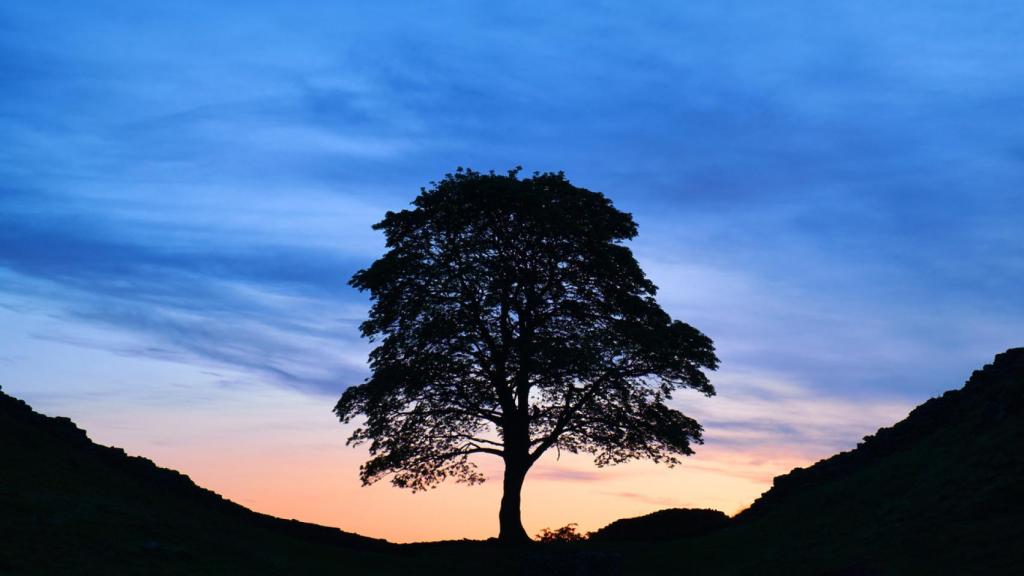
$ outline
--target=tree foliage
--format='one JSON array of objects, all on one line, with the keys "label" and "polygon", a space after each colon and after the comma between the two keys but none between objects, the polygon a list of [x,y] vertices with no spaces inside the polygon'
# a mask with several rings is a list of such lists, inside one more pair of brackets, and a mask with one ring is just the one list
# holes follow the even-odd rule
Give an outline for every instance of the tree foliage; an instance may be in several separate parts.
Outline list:
[{"label": "tree foliage", "polygon": [[365,484],[390,476],[393,485],[419,490],[448,479],[471,483],[483,481],[470,456],[483,453],[505,458],[507,493],[510,467],[521,477],[547,449],[592,454],[599,466],[641,458],[673,464],[701,440],[701,425],[666,404],[675,389],[692,388],[710,396],[715,392],[703,371],[718,366],[711,340],[692,326],[671,319],[654,300],[656,289],[623,242],[635,237],[638,229],[630,214],[617,210],[604,195],[574,186],[560,173],[537,173],[521,180],[517,169],[502,175],[461,169],[420,192],[411,209],[388,213],[374,228],[386,233],[387,253],[352,278],[349,284],[370,294],[373,306],[360,331],[378,345],[369,356],[372,374],[363,384],[347,388],[334,410],[343,422],[366,416],[349,440],[351,444],[368,443],[371,458],[360,469]]}]

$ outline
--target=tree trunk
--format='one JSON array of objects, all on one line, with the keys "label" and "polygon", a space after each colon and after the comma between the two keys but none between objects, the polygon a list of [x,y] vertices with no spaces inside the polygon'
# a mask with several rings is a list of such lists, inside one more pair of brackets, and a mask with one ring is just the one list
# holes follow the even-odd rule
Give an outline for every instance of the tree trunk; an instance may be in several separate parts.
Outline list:
[{"label": "tree trunk", "polygon": [[499,515],[500,528],[499,539],[502,543],[515,544],[530,542],[530,538],[523,527],[521,519],[521,490],[529,465],[516,459],[506,459],[504,475],[503,493]]}]

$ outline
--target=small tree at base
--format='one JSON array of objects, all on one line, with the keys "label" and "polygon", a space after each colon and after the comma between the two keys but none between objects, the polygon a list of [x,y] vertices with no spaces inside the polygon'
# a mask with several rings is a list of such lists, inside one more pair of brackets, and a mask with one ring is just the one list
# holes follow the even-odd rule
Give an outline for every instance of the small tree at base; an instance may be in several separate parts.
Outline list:
[{"label": "small tree at base", "polygon": [[370,354],[371,377],[345,391],[334,410],[343,423],[366,416],[347,441],[353,445],[368,443],[370,458],[359,471],[365,485],[389,476],[393,485],[419,491],[448,479],[473,484],[484,480],[470,457],[481,453],[504,460],[503,495],[499,511],[500,541],[529,541],[521,521],[521,488],[531,466],[549,449],[592,454],[598,467],[643,458],[672,465],[692,452],[691,443],[702,443],[700,424],[666,404],[674,390],[690,387],[710,396],[715,393],[703,370],[714,370],[718,363],[711,340],[692,326],[671,319],[654,300],[656,289],[623,242],[636,236],[637,228],[630,214],[618,211],[604,195],[571,185],[562,173],[544,173],[520,180],[518,168],[503,175],[461,169],[421,192],[410,210],[388,213],[374,228],[386,234],[387,253],[352,278],[349,284],[371,295],[369,318],[360,326],[363,336],[380,343]]}]

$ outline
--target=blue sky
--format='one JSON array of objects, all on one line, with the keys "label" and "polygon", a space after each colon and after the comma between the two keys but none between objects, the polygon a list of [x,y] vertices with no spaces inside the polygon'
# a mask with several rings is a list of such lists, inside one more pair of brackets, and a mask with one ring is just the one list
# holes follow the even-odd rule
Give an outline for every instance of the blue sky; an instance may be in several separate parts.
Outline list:
[{"label": "blue sky", "polygon": [[[388,210],[403,208],[425,184],[460,166],[487,169],[564,170],[575,184],[605,193],[639,222],[640,235],[632,245],[670,312],[710,334],[721,351],[723,369],[715,379],[727,409],[699,408],[708,430],[771,430],[770,436],[738,435],[722,442],[801,441],[820,433],[823,447],[844,447],[887,420],[867,407],[891,402],[906,408],[959,383],[999,351],[1024,344],[1024,96],[1024,10],[1014,3],[927,2],[520,3],[235,3],[13,2],[0,5],[0,368],[5,389],[71,415],[148,405],[201,403],[207,388],[240,398],[270,386],[322,399],[326,410],[346,385],[362,380],[367,350],[356,329],[368,302],[345,282],[383,251],[382,238],[369,227]],[[793,395],[875,415],[850,429],[815,422],[811,408],[782,421],[767,415]]]}]

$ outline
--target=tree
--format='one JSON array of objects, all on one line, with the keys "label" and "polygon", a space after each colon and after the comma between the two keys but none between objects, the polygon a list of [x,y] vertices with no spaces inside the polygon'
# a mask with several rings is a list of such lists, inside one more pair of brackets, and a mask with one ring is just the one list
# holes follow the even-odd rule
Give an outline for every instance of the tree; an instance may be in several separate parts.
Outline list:
[{"label": "tree", "polygon": [[461,169],[420,192],[410,211],[390,212],[374,228],[385,232],[387,253],[351,278],[350,285],[371,295],[369,318],[360,326],[363,336],[380,343],[370,354],[371,377],[345,391],[334,410],[343,423],[366,416],[347,441],[353,445],[368,443],[370,458],[360,469],[364,486],[388,476],[395,486],[421,491],[449,478],[471,484],[484,481],[470,457],[479,454],[497,456],[505,462],[499,538],[505,542],[529,541],[520,518],[520,492],[529,468],[549,449],[593,455],[598,467],[643,458],[675,465],[679,456],[692,454],[691,443],[702,443],[700,424],[665,404],[675,389],[692,388],[710,396],[715,392],[702,369],[714,370],[718,363],[711,340],[692,326],[671,319],[654,300],[656,290],[624,243],[638,234],[632,216],[616,209],[604,195],[574,186],[560,173],[544,173],[520,180],[518,168],[503,175]]}]

